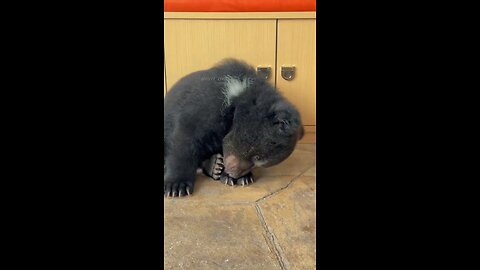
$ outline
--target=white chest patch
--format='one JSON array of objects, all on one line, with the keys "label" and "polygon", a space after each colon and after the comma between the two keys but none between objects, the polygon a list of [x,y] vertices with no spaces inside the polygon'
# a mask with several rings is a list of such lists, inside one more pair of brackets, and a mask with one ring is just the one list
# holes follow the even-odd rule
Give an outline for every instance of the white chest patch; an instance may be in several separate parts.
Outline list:
[{"label": "white chest patch", "polygon": [[230,76],[225,76],[225,84],[224,88],[223,93],[225,97],[225,101],[224,101],[227,106],[231,104],[231,101],[233,98],[238,96],[248,88],[250,84],[247,79],[241,80],[238,79]]}]

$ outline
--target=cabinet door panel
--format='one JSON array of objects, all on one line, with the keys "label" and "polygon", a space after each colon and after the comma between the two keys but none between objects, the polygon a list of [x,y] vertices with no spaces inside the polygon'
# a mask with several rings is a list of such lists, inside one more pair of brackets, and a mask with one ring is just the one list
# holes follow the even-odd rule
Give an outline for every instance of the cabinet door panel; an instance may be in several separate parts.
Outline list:
[{"label": "cabinet door panel", "polygon": [[240,59],[255,67],[260,66],[269,66],[272,68],[270,80],[273,84],[275,80],[275,74],[276,20],[196,20],[166,19],[164,24],[165,30],[165,37],[164,42],[165,46],[166,76],[166,81],[167,91],[182,77],[192,72],[209,68],[223,59],[232,57]]},{"label": "cabinet door panel", "polygon": [[[312,19],[305,19],[285,20],[279,19],[278,24],[277,67],[277,87],[287,98],[295,104],[300,111],[304,125],[309,126],[316,126],[316,20]],[[295,66],[295,76],[293,80],[289,81],[282,78],[281,71],[282,66],[288,67]]]}]

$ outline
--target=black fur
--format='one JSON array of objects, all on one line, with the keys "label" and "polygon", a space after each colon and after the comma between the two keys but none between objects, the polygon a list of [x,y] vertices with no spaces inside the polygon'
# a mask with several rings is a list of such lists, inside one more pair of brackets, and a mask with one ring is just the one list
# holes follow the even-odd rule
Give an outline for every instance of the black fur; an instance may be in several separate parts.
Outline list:
[{"label": "black fur", "polygon": [[[227,59],[211,69],[195,72],[183,78],[168,91],[164,101],[165,108],[164,121],[164,194],[168,196],[172,195],[182,196],[193,192],[196,171],[206,160],[210,160],[213,155],[221,153],[225,160],[225,171],[230,177],[237,179],[248,175],[256,162],[261,162],[264,167],[272,166],[284,160],[292,153],[297,141],[303,136],[303,129],[299,113],[285,98],[262,78],[257,77],[254,69],[242,62],[232,59]],[[249,82],[249,86],[239,95],[230,99],[230,104],[226,101],[224,93],[226,78],[235,78],[236,80]]]}]

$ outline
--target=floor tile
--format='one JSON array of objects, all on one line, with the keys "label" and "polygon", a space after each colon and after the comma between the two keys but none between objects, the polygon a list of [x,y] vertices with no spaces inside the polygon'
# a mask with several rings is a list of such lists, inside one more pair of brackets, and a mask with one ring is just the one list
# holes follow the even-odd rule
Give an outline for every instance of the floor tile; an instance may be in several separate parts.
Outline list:
[{"label": "floor tile", "polygon": [[287,160],[274,167],[254,170],[255,181],[252,185],[245,187],[238,186],[234,187],[226,186],[201,174],[197,175],[194,194],[189,197],[170,199],[164,198],[164,238],[164,257],[166,269],[261,269],[270,270],[283,269],[315,269],[315,235],[316,223],[315,210],[316,174],[316,144],[304,144],[298,146]]},{"label": "floor tile", "polygon": [[214,204],[244,204],[253,203],[258,200],[288,186],[288,185],[292,180],[293,176],[276,176],[278,177],[265,176],[259,177],[253,184],[244,187],[240,186],[227,186],[218,181],[215,181],[203,175],[198,175],[193,195],[189,197],[177,198],[164,198],[164,203],[167,204],[173,201],[177,204],[201,204],[205,205]]},{"label": "floor tile", "polygon": [[301,149],[296,149],[288,159],[278,165],[268,168],[257,168],[253,170],[253,174],[256,180],[253,184],[245,187],[239,186],[226,186],[221,183],[210,178],[202,174],[197,174],[197,178],[195,183],[195,187],[193,195],[189,197],[170,199],[164,199],[165,204],[170,200],[174,200],[180,204],[185,202],[190,203],[192,202],[205,204],[220,203],[224,204],[247,203],[252,203],[268,195],[284,188],[295,178],[306,172],[311,170],[315,163],[315,156],[312,151],[313,148],[311,144]]},{"label": "floor tile", "polygon": [[165,269],[251,269],[268,270],[281,269],[279,264],[270,250],[265,239],[264,230],[257,216],[255,205],[236,205],[198,206],[194,204],[178,207],[174,204],[165,204],[165,210],[164,223],[165,227],[164,232],[164,261]]},{"label": "floor tile", "polygon": [[303,147],[298,145],[296,150],[292,153],[290,157],[281,163],[275,166],[268,168],[256,168],[253,170],[253,174],[258,177],[267,176],[297,176],[303,173],[308,169],[315,164],[316,160],[315,152],[311,145],[306,145],[310,147]]},{"label": "floor tile", "polygon": [[315,166],[311,166],[313,167],[311,168],[306,172],[302,175],[305,176],[311,176],[315,177],[316,175],[316,165],[314,165]]},{"label": "floor tile", "polygon": [[293,182],[288,188],[259,203],[261,211],[263,215],[269,231],[276,240],[278,251],[283,259],[287,269],[315,269],[316,265],[316,196],[316,182],[314,177],[301,177]]},{"label": "floor tile", "polygon": [[316,144],[298,144],[296,147],[297,150],[307,151],[309,152],[316,153]]}]

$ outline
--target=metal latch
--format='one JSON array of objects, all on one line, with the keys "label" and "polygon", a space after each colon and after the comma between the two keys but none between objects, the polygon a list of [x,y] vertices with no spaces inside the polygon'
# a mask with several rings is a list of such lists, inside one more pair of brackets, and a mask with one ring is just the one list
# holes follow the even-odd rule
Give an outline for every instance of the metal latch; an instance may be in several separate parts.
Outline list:
[{"label": "metal latch", "polygon": [[286,79],[284,80],[290,81],[294,79],[295,77],[295,72],[296,70],[294,66],[287,67],[283,66],[281,68],[281,72],[282,78]]},{"label": "metal latch", "polygon": [[258,75],[266,80],[268,80],[270,78],[271,72],[271,67],[259,67],[261,66],[257,67],[257,73]]}]

